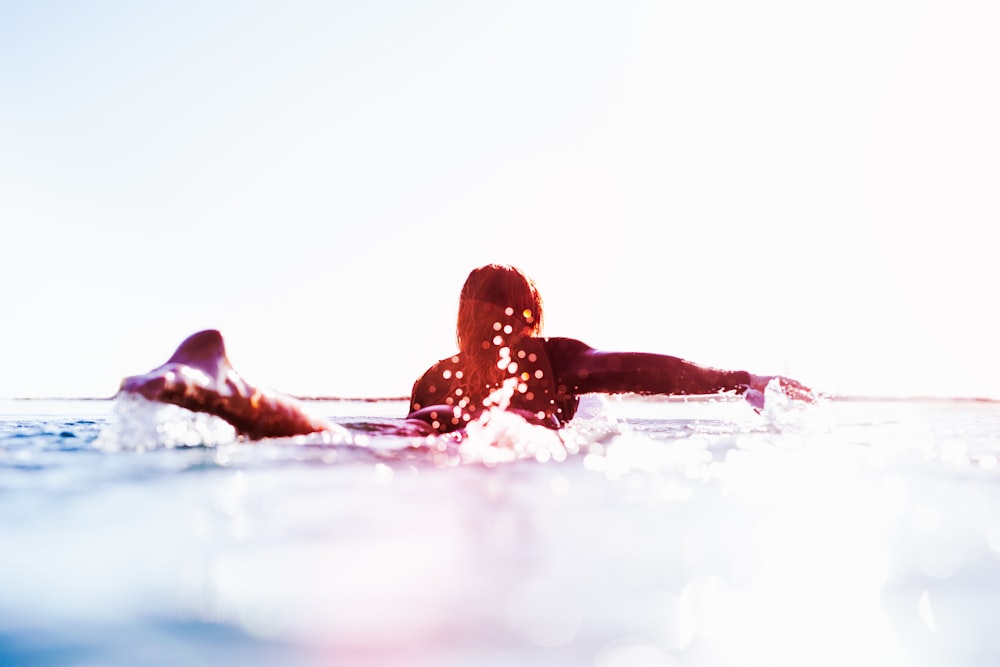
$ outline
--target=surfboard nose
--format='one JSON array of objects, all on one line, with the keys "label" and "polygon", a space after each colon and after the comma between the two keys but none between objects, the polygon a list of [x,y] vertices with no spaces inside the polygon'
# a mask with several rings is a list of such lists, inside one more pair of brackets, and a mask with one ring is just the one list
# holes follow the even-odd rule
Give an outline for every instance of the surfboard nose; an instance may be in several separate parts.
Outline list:
[{"label": "surfboard nose", "polygon": [[179,363],[200,366],[207,362],[217,362],[226,358],[226,352],[223,337],[218,330],[210,329],[194,333],[183,341],[168,361],[168,363]]}]

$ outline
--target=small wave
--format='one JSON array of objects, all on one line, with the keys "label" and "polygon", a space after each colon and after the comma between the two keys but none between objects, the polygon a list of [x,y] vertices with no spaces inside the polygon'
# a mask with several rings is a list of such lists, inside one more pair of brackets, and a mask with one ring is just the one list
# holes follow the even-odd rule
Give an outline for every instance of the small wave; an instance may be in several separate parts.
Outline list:
[{"label": "small wave", "polygon": [[436,435],[418,434],[402,420],[375,419],[368,421],[330,424],[329,430],[300,436],[268,439],[256,443],[239,436],[232,425],[213,415],[195,412],[173,405],[154,402],[138,396],[124,395],[115,399],[111,416],[96,438],[93,446],[101,451],[114,452],[127,451],[138,452],[166,449],[200,447],[217,448],[238,443],[250,446],[256,444],[283,445],[316,452],[318,457],[326,463],[344,458],[328,455],[334,449],[380,460],[424,460],[438,467],[449,467],[462,464],[478,464],[490,466],[527,459],[543,462],[564,460],[593,439],[592,427],[568,428],[558,431],[531,424],[518,415],[497,408],[484,412],[482,418],[470,424],[464,432]]}]

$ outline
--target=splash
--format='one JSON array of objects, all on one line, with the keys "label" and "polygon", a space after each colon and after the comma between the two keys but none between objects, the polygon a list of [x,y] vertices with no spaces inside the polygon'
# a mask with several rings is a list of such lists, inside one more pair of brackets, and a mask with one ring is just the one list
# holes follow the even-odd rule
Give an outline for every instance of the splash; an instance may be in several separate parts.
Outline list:
[{"label": "splash", "polygon": [[[778,378],[774,378],[766,386],[763,392],[756,392],[760,396],[751,396],[751,392],[747,391],[747,400],[761,416],[763,428],[769,432],[778,433],[802,428],[806,422],[811,404],[800,400],[795,400],[787,395],[782,389]],[[819,399],[813,398],[814,403]]]},{"label": "splash", "polygon": [[107,451],[141,451],[182,447],[213,446],[236,442],[238,437],[234,428],[222,419],[205,413],[196,413],[174,405],[154,402],[137,395],[125,394],[115,398],[112,420],[102,429],[95,443],[98,448]]},{"label": "splash", "polygon": [[539,462],[562,461],[579,450],[575,440],[564,438],[560,431],[533,424],[517,413],[508,410],[519,380],[514,377],[508,379],[484,401],[484,409],[476,420],[470,422],[466,429],[466,437],[461,446],[460,453],[462,462],[491,466],[515,461],[532,459]]},{"label": "splash", "polygon": [[465,438],[459,450],[462,462],[491,466],[521,460],[532,459],[542,463],[550,461],[564,461],[570,453],[576,453],[562,438],[558,431],[531,424],[518,414],[494,408],[483,412],[479,419],[469,424]]}]

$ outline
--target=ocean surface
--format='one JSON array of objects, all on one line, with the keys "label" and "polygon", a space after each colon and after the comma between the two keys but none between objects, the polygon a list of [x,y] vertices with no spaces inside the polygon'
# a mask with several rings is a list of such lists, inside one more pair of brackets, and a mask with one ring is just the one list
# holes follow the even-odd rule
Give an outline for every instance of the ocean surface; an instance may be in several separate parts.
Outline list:
[{"label": "ocean surface", "polygon": [[773,396],[762,415],[737,398],[703,400],[591,397],[571,427],[559,435],[504,414],[458,438],[413,438],[400,429],[404,401],[315,401],[306,405],[340,425],[329,434],[238,443],[227,424],[145,401],[0,401],[0,666],[338,665],[586,667],[893,665],[1000,665],[1000,402],[951,400],[825,400],[812,406],[790,405]]}]

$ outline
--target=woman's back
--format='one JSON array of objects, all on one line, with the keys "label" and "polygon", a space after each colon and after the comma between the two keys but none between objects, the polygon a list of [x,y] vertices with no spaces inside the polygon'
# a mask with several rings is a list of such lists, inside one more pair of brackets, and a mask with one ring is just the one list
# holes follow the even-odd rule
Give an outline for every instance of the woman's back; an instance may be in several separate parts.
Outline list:
[{"label": "woman's back", "polygon": [[411,396],[410,413],[425,416],[435,430],[448,431],[460,428],[478,416],[484,408],[496,405],[517,412],[535,422],[557,428],[573,417],[579,399],[568,391],[566,383],[553,368],[551,350],[560,344],[561,340],[524,336],[505,340],[501,337],[499,344],[474,355],[461,352],[436,363],[415,383]]}]

